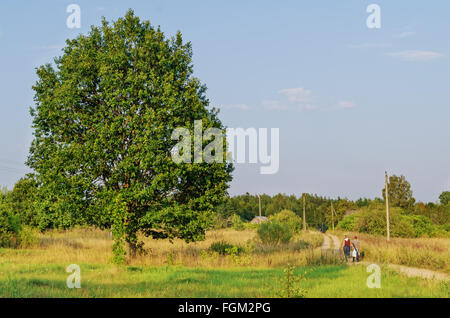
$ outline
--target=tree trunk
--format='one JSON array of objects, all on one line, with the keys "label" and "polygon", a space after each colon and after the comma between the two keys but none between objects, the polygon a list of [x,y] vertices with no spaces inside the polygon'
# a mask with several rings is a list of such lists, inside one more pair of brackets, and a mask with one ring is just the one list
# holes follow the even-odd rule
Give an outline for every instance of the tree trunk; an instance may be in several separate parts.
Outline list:
[{"label": "tree trunk", "polygon": [[130,258],[132,258],[132,259],[136,257],[137,249],[137,239],[136,235],[127,235],[126,240],[126,241],[128,245],[128,250]]},{"label": "tree trunk", "polygon": [[137,247],[135,243],[130,243],[129,241],[128,246],[130,258],[135,258],[136,256]]}]

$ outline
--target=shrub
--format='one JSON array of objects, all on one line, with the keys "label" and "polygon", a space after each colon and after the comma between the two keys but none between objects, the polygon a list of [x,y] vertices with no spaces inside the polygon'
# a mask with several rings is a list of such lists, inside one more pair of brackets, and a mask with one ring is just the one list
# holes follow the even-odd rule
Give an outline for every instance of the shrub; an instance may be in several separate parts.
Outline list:
[{"label": "shrub", "polygon": [[289,225],[271,221],[261,224],[257,232],[259,238],[263,244],[276,245],[283,243],[288,243],[291,239],[293,235]]},{"label": "shrub", "polygon": [[37,234],[37,230],[34,229],[30,227],[25,226],[20,230],[19,235],[20,248],[24,248],[31,247],[36,245],[40,242],[39,241]]},{"label": "shrub", "polygon": [[219,241],[211,244],[209,248],[210,251],[215,252],[221,255],[228,255],[235,254],[237,255],[243,252],[243,248],[239,246],[235,246],[227,242],[223,241]]},{"label": "shrub", "polygon": [[0,247],[14,247],[18,244],[19,240],[19,233],[21,229],[20,219],[16,216],[4,205],[0,205]]},{"label": "shrub", "polygon": [[229,226],[228,223],[227,219],[222,216],[221,214],[217,213],[216,213],[213,220],[213,228],[218,229],[226,228]]},{"label": "shrub", "polygon": [[234,214],[232,218],[232,228],[236,230],[243,230],[245,229],[245,225],[240,216],[235,214]]},{"label": "shrub", "polygon": [[355,214],[351,214],[351,215],[346,216],[338,223],[337,228],[340,229],[344,231],[354,231],[355,229]]},{"label": "shrub", "polygon": [[283,275],[280,279],[280,283],[281,287],[277,294],[278,297],[285,298],[305,298],[308,292],[306,289],[302,288],[301,284],[305,277],[308,272],[307,271],[299,275],[295,275],[295,267],[289,263],[288,263],[286,268],[283,271]]},{"label": "shrub", "polygon": [[302,219],[296,214],[293,211],[285,209],[280,212],[273,215],[270,218],[271,221],[281,224],[285,224],[289,226],[290,230],[294,233],[298,233],[301,231],[302,225]]},{"label": "shrub", "polygon": [[[405,215],[401,209],[397,208],[392,208],[390,212],[390,229],[392,237],[400,237],[407,238],[427,236],[446,236],[445,231],[434,225],[430,219],[422,215]],[[345,217],[340,221],[337,228],[346,231],[353,231],[378,235],[386,235],[386,213],[384,207],[377,205],[372,205],[361,209],[356,213]]]},{"label": "shrub", "polygon": [[[362,208],[356,213],[346,217],[338,224],[338,228],[347,231],[355,231],[363,233],[367,233],[377,235],[386,235],[386,213],[383,207],[378,205],[370,205],[372,206]],[[390,212],[390,229],[392,237],[415,237],[416,234],[411,217],[402,214],[402,210],[398,208],[392,208]]]},{"label": "shrub", "polygon": [[413,225],[405,216],[399,214],[395,215],[395,214],[391,217],[390,221],[391,225],[390,230],[392,237],[412,238],[416,236]]},{"label": "shrub", "polygon": [[403,215],[402,217],[410,223],[411,223],[414,231],[415,236],[418,237],[426,236],[430,237],[434,235],[436,231],[436,226],[432,223],[430,219],[422,215]]}]

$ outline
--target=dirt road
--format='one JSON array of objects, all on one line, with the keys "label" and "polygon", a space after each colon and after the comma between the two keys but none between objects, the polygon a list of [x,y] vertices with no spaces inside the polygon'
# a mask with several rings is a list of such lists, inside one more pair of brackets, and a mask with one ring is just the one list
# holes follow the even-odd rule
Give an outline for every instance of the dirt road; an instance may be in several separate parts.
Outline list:
[{"label": "dirt road", "polygon": [[332,249],[336,250],[340,249],[340,242],[338,238],[334,235],[330,234],[326,234],[322,233],[323,235],[324,240],[321,247],[322,250],[328,250]]},{"label": "dirt road", "polygon": [[[428,279],[433,279],[446,281],[450,281],[450,277],[447,274],[421,268],[417,268],[394,264],[387,264],[387,266],[393,269],[410,277],[418,277]],[[336,236],[329,233],[324,234],[324,241],[322,245],[322,250],[331,249],[340,249],[341,245],[340,239]],[[366,261],[365,262],[355,263],[355,265],[359,264],[366,265],[372,264]],[[352,262],[348,264],[353,264]]]}]

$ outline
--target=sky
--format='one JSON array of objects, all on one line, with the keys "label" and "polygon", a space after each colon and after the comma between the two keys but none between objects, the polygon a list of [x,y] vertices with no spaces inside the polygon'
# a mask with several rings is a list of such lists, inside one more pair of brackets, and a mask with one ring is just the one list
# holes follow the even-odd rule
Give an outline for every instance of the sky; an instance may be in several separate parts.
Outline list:
[{"label": "sky", "polygon": [[[279,128],[280,164],[278,174],[260,175],[259,164],[236,164],[229,193],[233,195],[247,193],[287,194],[316,193],[323,196],[356,199],[360,197],[380,197],[384,182],[384,172],[406,176],[417,200],[436,202],[441,191],[450,190],[450,40],[450,2],[446,0],[429,2],[406,0],[388,1],[336,0],[306,1],[217,0],[83,1],[45,1],[1,0],[0,8],[0,184],[12,188],[15,182],[30,170],[24,165],[32,139],[31,119],[28,109],[34,104],[32,85],[36,82],[35,68],[60,55],[66,39],[88,33],[91,25],[99,25],[102,16],[110,21],[124,15],[130,7],[138,16],[163,30],[168,37],[180,30],[185,41],[192,42],[195,74],[208,88],[207,96],[213,106],[220,109],[220,118],[227,127],[256,128]],[[81,28],[68,28],[66,21],[70,14],[65,11],[70,4],[80,5]],[[380,5],[381,28],[368,28],[366,21],[371,14],[365,11],[370,4]]]}]

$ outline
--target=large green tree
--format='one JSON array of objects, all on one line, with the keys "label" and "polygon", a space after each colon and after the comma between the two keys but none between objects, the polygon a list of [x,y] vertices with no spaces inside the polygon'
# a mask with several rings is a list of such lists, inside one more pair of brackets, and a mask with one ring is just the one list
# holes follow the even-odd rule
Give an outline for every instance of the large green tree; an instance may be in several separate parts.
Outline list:
[{"label": "large green tree", "polygon": [[48,64],[37,68],[38,81],[35,85],[35,106],[30,110],[33,118],[34,135],[28,163],[36,172],[40,185],[40,210],[54,226],[65,227],[75,218],[102,228],[112,227],[115,241],[113,249],[118,260],[124,260],[127,244],[132,257],[140,245],[137,232],[156,238],[182,238],[189,242],[202,239],[208,226],[213,207],[223,199],[231,179],[232,165],[226,162],[176,163],[171,156],[177,142],[171,138],[174,128],[184,127],[193,132],[194,120],[201,120],[204,129],[213,128],[224,129],[214,108],[210,108],[205,93],[206,88],[193,74],[191,43],[183,43],[181,33],[168,40],[161,30],[150,25],[149,21],[142,21],[130,10],[126,15],[111,24],[103,19],[101,27],[92,27],[89,33],[67,41],[61,57],[55,59],[54,66]]},{"label": "large green tree", "polygon": [[445,205],[449,203],[450,201],[450,191],[444,191],[444,193],[443,191],[439,197],[440,201],[440,203],[443,205]]},{"label": "large green tree", "polygon": [[[391,206],[395,207],[399,207],[410,212],[412,211],[414,206],[415,200],[413,197],[413,195],[410,183],[406,179],[403,175],[400,176],[393,175],[389,177],[388,184],[388,190],[389,202]],[[385,188],[382,188],[382,195],[385,200]]]}]

